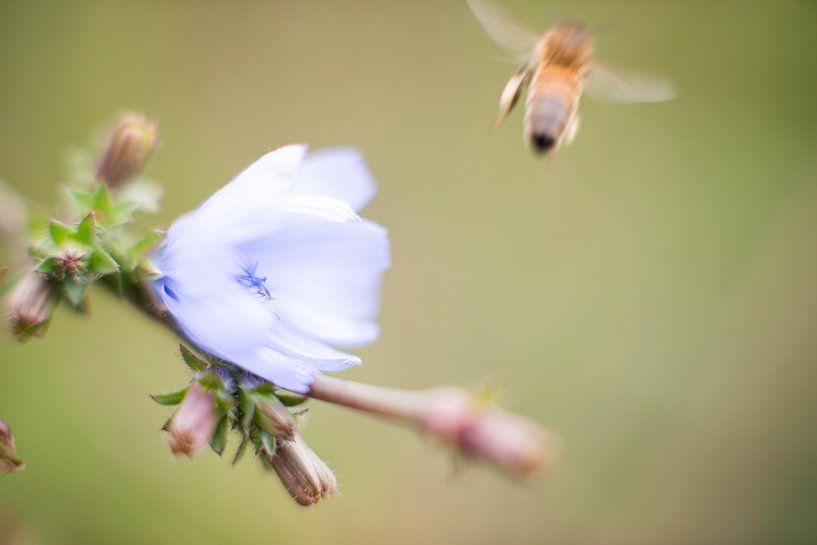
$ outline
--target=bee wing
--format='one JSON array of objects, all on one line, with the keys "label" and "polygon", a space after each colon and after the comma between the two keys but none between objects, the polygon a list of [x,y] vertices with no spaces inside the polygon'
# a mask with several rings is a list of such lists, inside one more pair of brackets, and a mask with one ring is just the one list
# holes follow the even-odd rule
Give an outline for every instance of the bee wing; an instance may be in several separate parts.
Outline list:
[{"label": "bee wing", "polygon": [[676,97],[672,85],[667,81],[658,77],[639,75],[621,74],[607,67],[594,63],[589,70],[584,89],[587,94],[598,100],[625,103],[648,103],[668,101]]},{"label": "bee wing", "polygon": [[541,36],[516,21],[504,10],[489,0],[467,0],[468,5],[488,35],[501,46],[506,49],[519,59],[524,59],[536,45]]},{"label": "bee wing", "polygon": [[527,85],[530,80],[532,71],[528,62],[524,62],[517,70],[511,78],[506,84],[501,94],[499,104],[499,113],[493,127],[495,129],[501,124],[516,104],[523,90]]}]

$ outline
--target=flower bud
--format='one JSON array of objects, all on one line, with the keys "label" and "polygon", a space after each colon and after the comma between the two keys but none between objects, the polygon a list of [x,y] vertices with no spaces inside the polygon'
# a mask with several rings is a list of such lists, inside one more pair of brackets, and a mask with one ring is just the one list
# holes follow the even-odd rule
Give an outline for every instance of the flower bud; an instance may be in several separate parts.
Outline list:
[{"label": "flower bud", "polygon": [[507,472],[522,476],[553,462],[557,451],[556,440],[534,421],[495,407],[487,408],[479,407],[464,389],[450,387],[436,389],[427,393],[425,406],[418,419],[419,426],[423,432],[456,448],[465,456],[484,460]]},{"label": "flower bud", "polygon": [[16,446],[9,426],[0,419],[0,473],[7,473],[24,468],[24,463],[15,456],[16,452]]},{"label": "flower bud", "polygon": [[167,430],[169,446],[175,455],[183,454],[191,457],[211,440],[219,419],[215,406],[213,394],[202,387],[195,379],[191,384],[177,412],[172,418]]},{"label": "flower bud", "polygon": [[265,431],[273,437],[292,440],[295,428],[295,421],[287,408],[278,398],[273,395],[258,395],[255,400],[256,406],[256,421],[259,427]]},{"label": "flower bud", "polygon": [[295,435],[293,440],[287,441],[279,441],[271,463],[278,476],[295,501],[304,506],[309,506],[336,492],[337,488],[337,479],[332,471],[303,440],[299,435]]},{"label": "flower bud", "polygon": [[152,154],[158,139],[157,125],[141,114],[129,113],[124,115],[114,127],[109,137],[104,151],[99,161],[97,169],[97,179],[113,189],[120,187],[130,179],[140,173]]},{"label": "flower bud", "polygon": [[32,336],[42,336],[45,332],[56,302],[52,284],[43,274],[33,271],[27,271],[9,294],[6,304],[7,318],[16,337],[20,340],[25,340]]},{"label": "flower bud", "polygon": [[473,424],[463,429],[458,443],[464,454],[480,458],[512,474],[523,476],[543,467],[548,467],[554,463],[558,453],[558,440],[533,421],[529,419],[498,408],[490,408],[481,412]]}]

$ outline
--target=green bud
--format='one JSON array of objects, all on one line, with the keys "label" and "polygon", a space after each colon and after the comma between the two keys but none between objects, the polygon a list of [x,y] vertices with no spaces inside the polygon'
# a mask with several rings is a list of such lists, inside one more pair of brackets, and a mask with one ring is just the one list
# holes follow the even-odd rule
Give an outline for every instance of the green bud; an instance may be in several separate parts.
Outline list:
[{"label": "green bud", "polygon": [[255,410],[254,412],[257,425],[263,430],[272,436],[276,438],[292,439],[295,429],[295,421],[287,408],[278,398],[273,395],[254,395]]}]

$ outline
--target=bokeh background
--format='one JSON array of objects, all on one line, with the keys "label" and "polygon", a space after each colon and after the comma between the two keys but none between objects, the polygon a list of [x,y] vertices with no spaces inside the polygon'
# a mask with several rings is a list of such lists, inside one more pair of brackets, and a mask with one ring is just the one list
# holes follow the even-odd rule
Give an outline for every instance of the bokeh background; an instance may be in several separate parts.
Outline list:
[{"label": "bokeh background", "polygon": [[273,543],[434,544],[804,544],[817,542],[817,106],[817,3],[806,1],[506,1],[507,8],[535,28],[565,17],[588,20],[600,28],[597,56],[619,66],[670,76],[681,96],[668,104],[627,106],[582,102],[583,126],[575,143],[551,162],[536,159],[523,147],[519,111],[497,133],[489,133],[499,91],[514,68],[481,29],[463,1],[157,2],[1,1],[0,15],[0,175],[36,203],[53,204],[69,146],[89,144],[115,112],[133,107],[160,121],[162,145],[146,172],[166,184],[165,208],[154,222],[164,225],[194,206],[266,150],[294,141],[356,145],[365,152],[382,189],[365,214],[390,228],[394,258],[384,292],[382,339],[362,352],[366,364],[344,374],[351,379],[407,387],[488,382],[506,391],[505,403],[560,432],[566,444],[564,461],[550,474],[520,485],[479,467],[454,475],[450,456],[404,429],[316,402],[305,436],[341,475],[342,495],[310,509],[298,508],[276,481],[248,458],[235,467],[207,452],[191,462],[172,459],[159,428],[168,414],[146,396],[184,382],[173,339],[103,293],[94,293],[89,320],[60,311],[44,341],[17,346],[7,334],[0,342],[0,416],[12,425],[28,470],[0,478],[0,521],[16,518],[34,543],[69,545]]}]

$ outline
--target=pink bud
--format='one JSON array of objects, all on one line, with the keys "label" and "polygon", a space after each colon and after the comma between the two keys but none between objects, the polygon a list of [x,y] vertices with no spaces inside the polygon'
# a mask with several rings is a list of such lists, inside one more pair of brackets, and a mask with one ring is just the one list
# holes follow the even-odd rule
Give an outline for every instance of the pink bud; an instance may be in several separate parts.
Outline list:
[{"label": "pink bud", "polygon": [[542,467],[548,467],[554,463],[559,449],[557,439],[548,433],[535,422],[529,419],[498,408],[489,408],[479,413],[478,417],[473,423],[462,430],[459,443],[464,454],[483,459],[510,473],[522,476],[530,473]]},{"label": "pink bud", "polygon": [[141,171],[152,154],[158,139],[157,125],[141,114],[128,113],[121,118],[112,131],[108,139],[106,147],[100,159],[97,169],[97,179],[112,188],[118,188]]},{"label": "pink bud", "polygon": [[418,419],[419,426],[423,432],[456,448],[465,456],[484,460],[507,472],[518,475],[525,475],[554,461],[556,450],[556,440],[534,421],[498,408],[484,408],[477,405],[470,394],[462,388],[446,387],[429,391]]},{"label": "pink bud", "polygon": [[295,429],[295,421],[287,408],[278,398],[273,395],[256,396],[256,405],[257,409],[256,418],[258,425],[265,431],[273,437],[287,439],[292,439]]},{"label": "pink bud", "polygon": [[303,440],[299,435],[295,435],[293,440],[289,441],[284,440],[279,441],[274,455],[271,460],[272,465],[280,479],[295,501],[304,506],[312,505],[336,492],[337,488],[337,480],[333,472]]},{"label": "pink bud", "polygon": [[6,303],[7,318],[15,335],[22,341],[32,336],[43,336],[56,302],[51,283],[43,274],[32,271],[27,271],[11,292]]},{"label": "pink bud", "polygon": [[191,384],[180,407],[170,422],[168,429],[168,441],[172,452],[176,455],[184,454],[191,457],[211,440],[219,419],[215,406],[213,394],[203,388],[195,379]]},{"label": "pink bud", "polygon": [[13,436],[10,427],[0,419],[0,473],[9,473],[13,471],[24,469],[25,465],[20,459],[16,457],[16,448]]}]

